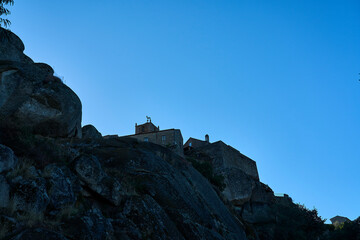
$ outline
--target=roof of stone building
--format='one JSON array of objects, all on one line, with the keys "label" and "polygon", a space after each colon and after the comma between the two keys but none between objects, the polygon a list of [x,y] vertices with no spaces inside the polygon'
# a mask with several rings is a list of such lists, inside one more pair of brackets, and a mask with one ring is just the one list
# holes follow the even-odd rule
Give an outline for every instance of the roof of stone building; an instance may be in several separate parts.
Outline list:
[{"label": "roof of stone building", "polygon": [[194,138],[190,137],[186,142],[184,145],[184,147],[187,147],[191,142],[192,144],[192,146],[190,147],[196,148],[204,146],[210,144],[209,142],[202,140],[201,140]]}]

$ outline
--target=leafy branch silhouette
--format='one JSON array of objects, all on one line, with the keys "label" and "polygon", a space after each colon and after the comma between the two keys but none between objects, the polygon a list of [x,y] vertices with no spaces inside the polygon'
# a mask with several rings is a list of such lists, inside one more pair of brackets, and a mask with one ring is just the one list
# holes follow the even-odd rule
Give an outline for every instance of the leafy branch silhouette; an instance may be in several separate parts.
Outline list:
[{"label": "leafy branch silhouette", "polygon": [[14,4],[14,0],[0,0],[0,27],[4,26],[5,28],[9,27],[11,23],[10,20],[1,17],[2,15],[6,16],[12,13],[4,6],[7,5],[12,5]]}]

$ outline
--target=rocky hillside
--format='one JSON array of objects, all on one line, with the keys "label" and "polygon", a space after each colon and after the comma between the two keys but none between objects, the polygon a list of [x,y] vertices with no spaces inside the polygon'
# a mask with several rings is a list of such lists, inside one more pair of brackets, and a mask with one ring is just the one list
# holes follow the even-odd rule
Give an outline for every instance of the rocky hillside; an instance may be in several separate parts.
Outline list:
[{"label": "rocky hillside", "polygon": [[326,230],[322,219],[317,216],[317,212],[294,204],[289,197],[277,198],[268,186],[260,182],[255,163],[222,142],[216,143],[210,147],[197,149],[186,153],[184,158],[161,146],[128,138],[105,138],[91,125],[81,127],[81,103],[76,94],[56,77],[51,67],[42,63],[35,63],[23,53],[24,45],[15,34],[0,28],[0,239],[98,240],[105,239],[230,239],[238,240],[253,239],[317,239],[324,236]]}]

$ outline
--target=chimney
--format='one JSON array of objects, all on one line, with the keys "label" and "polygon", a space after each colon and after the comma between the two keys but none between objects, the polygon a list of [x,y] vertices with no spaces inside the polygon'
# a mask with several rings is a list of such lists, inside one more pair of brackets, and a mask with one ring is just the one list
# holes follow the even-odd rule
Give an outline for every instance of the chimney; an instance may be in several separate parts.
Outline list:
[{"label": "chimney", "polygon": [[205,136],[205,140],[208,144],[209,142],[209,135],[207,133]]}]

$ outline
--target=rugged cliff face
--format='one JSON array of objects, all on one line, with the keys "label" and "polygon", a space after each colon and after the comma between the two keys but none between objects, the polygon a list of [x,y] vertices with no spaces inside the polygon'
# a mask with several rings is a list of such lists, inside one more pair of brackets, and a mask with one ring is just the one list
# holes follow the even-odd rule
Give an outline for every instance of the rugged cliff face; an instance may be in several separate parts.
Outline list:
[{"label": "rugged cliff face", "polygon": [[75,93],[57,78],[53,76],[54,72],[50,66],[42,63],[34,63],[30,58],[23,54],[24,46],[19,38],[15,35],[5,30],[0,28],[0,97],[0,128],[15,129],[27,129],[31,132],[45,136],[54,137],[81,137],[81,102]]},{"label": "rugged cliff face", "polygon": [[230,212],[210,183],[185,160],[166,148],[150,143],[141,143],[133,139],[123,138],[103,139],[93,126],[86,126],[81,130],[81,103],[76,94],[53,75],[53,70],[48,65],[34,62],[23,54],[24,47],[21,40],[15,35],[1,28],[1,37],[0,52],[0,180],[1,191],[0,238],[12,239],[237,239],[242,240],[246,238],[243,224]]},{"label": "rugged cliff face", "polygon": [[[255,162],[242,155],[236,150],[221,142],[189,153],[184,158],[161,146],[128,138],[103,138],[94,126],[88,125],[81,128],[81,102],[75,93],[54,76],[52,68],[42,63],[35,63],[23,53],[24,45],[16,35],[0,28],[0,239],[98,240],[105,239],[225,239],[241,240],[316,239],[323,233],[323,223],[316,213],[293,204],[290,198],[276,198],[268,186],[260,182]],[[194,168],[204,163],[210,172]]]},{"label": "rugged cliff face", "polygon": [[276,220],[275,207],[275,197],[273,192],[270,187],[260,182],[256,165],[254,161],[240,153],[239,151],[227,145],[221,141],[219,141],[186,152],[186,157],[192,161],[202,164],[208,163],[212,166],[215,176],[222,176],[224,181],[225,186],[222,190],[223,197],[228,201],[230,201],[234,214],[252,229],[253,233],[252,238],[270,239],[275,229]]}]

